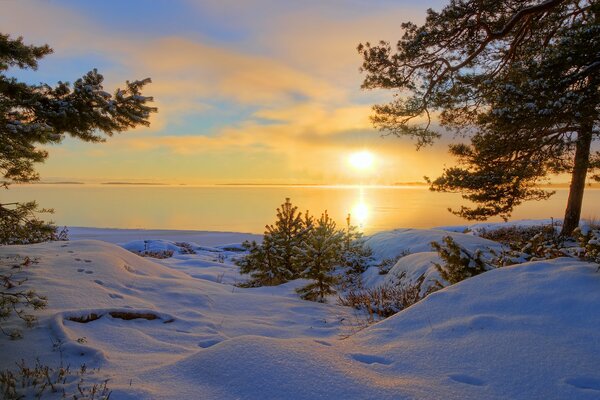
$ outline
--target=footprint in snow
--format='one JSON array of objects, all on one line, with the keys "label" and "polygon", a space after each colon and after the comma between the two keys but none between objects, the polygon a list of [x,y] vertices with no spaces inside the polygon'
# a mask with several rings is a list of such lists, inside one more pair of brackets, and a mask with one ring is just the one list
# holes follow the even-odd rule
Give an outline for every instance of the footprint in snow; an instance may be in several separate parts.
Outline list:
[{"label": "footprint in snow", "polygon": [[114,293],[109,293],[109,297],[113,298],[114,299],[122,299],[125,298],[121,295]]},{"label": "footprint in snow", "polygon": [[88,274],[93,274],[93,271],[89,270],[86,270],[85,273]]},{"label": "footprint in snow", "polygon": [[448,376],[448,377],[454,381],[460,383],[476,386],[481,386],[486,385],[484,381],[478,378],[463,374],[452,374]]},{"label": "footprint in snow", "polygon": [[80,272],[84,272],[84,269],[82,268],[78,268],[77,271]]},{"label": "footprint in snow", "polygon": [[81,259],[79,258],[74,258],[76,262],[77,261],[81,261]]},{"label": "footprint in snow", "polygon": [[362,354],[351,354],[351,357],[356,361],[366,364],[377,364],[388,365],[392,364],[393,361],[386,359],[386,358],[374,355]]},{"label": "footprint in snow", "polygon": [[93,260],[85,259],[84,262],[89,263],[93,262],[91,261]]},{"label": "footprint in snow", "polygon": [[585,389],[589,390],[600,391],[600,378],[584,377],[575,377],[573,378],[568,378],[564,380],[564,382],[579,389]]},{"label": "footprint in snow", "polygon": [[317,343],[325,346],[332,346],[332,344],[328,342],[320,340],[313,340]]},{"label": "footprint in snow", "polygon": [[104,284],[104,282],[98,279],[97,279],[93,281],[99,285],[103,286]]},{"label": "footprint in snow", "polygon": [[222,340],[219,338],[213,338],[211,339],[207,339],[203,340],[198,343],[198,346],[202,348],[208,348],[217,344],[221,342]]}]

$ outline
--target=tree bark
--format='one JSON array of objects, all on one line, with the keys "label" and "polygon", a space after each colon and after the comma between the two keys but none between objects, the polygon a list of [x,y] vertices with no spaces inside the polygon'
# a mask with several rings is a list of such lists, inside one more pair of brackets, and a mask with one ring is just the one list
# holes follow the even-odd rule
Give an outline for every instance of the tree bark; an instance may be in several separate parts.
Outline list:
[{"label": "tree bark", "polygon": [[578,135],[571,181],[569,195],[562,228],[561,236],[570,236],[574,229],[578,227],[581,214],[582,205],[585,186],[586,177],[589,165],[591,142],[592,144],[592,125],[583,125]]}]

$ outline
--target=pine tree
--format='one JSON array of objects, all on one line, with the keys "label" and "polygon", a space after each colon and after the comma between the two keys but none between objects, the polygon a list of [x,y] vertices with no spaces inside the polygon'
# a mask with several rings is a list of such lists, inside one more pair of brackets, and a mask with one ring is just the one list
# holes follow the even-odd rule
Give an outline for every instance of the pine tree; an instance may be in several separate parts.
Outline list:
[{"label": "pine tree", "polygon": [[258,245],[254,242],[245,242],[244,247],[250,252],[247,256],[236,263],[240,266],[240,272],[244,274],[250,274],[252,279],[244,285],[249,286],[277,285],[299,277],[303,263],[300,250],[303,242],[312,229],[314,221],[307,211],[304,217],[297,211],[297,207],[292,205],[290,199],[286,198],[285,202],[277,211],[277,219],[274,225],[266,225],[262,244]]},{"label": "pine tree", "polygon": [[[548,174],[571,173],[571,186],[562,233],[567,236],[578,225],[587,172],[600,167],[600,155],[590,155],[591,141],[599,136],[600,108],[600,3],[589,0],[512,0],[500,2],[489,0],[454,0],[439,13],[429,10],[424,25],[404,24],[405,33],[394,54],[388,42],[374,46],[369,44],[358,46],[364,58],[363,70],[368,73],[362,87],[395,89],[408,92],[408,96],[398,96],[389,104],[375,106],[373,120],[377,127],[395,135],[408,135],[416,138],[419,146],[431,143],[439,134],[431,129],[432,113],[440,111],[439,120],[442,125],[460,134],[472,136],[471,143],[451,146],[451,153],[458,157],[459,167],[447,169],[440,178],[431,182],[434,190],[463,192],[465,198],[477,204],[474,208],[464,207],[454,212],[468,219],[484,219],[496,214],[507,218],[515,207],[524,201],[545,199],[552,194],[538,188]],[[414,122],[421,116],[425,116],[426,124]]]},{"label": "pine tree", "polygon": [[349,213],[346,219],[347,224],[344,236],[342,254],[342,266],[346,268],[346,272],[351,276],[357,276],[363,273],[367,268],[372,258],[372,249],[365,245],[365,240],[363,234],[359,232],[357,227],[351,224],[351,216]]},{"label": "pine tree", "polygon": [[[125,89],[117,89],[112,95],[103,90],[103,75],[94,70],[89,72],[73,84],[61,82],[54,88],[46,84],[29,85],[5,74],[12,67],[37,70],[39,59],[53,52],[49,46],[32,46],[24,44],[22,38],[12,39],[7,35],[0,34],[0,175],[0,186],[6,187],[15,182],[29,182],[39,179],[33,164],[43,162],[49,154],[38,146],[60,143],[66,135],[90,142],[100,142],[105,140],[101,133],[110,136],[115,132],[121,132],[140,125],[149,125],[148,117],[158,109],[147,105],[154,99],[142,95],[141,90],[150,82],[149,78],[140,81],[126,82]],[[35,216],[36,209],[29,203],[10,206],[0,204],[0,213],[14,216],[9,219],[18,223],[11,228],[13,233],[24,232],[30,241],[36,241],[36,234],[42,240],[46,237],[49,229],[55,229],[52,225],[41,222]],[[11,236],[6,243],[20,238]]]},{"label": "pine tree", "polygon": [[343,231],[337,229],[334,221],[328,215],[326,210],[317,222],[314,228],[304,242],[302,248],[303,257],[305,270],[302,272],[301,277],[314,281],[297,290],[301,297],[306,300],[325,302],[325,296],[336,293],[333,286],[337,283],[338,279],[333,273],[336,266],[340,265],[342,261],[342,254],[344,243],[344,235]]},{"label": "pine tree", "polygon": [[265,237],[271,241],[274,248],[274,254],[275,262],[282,271],[288,271],[292,279],[297,278],[302,270],[301,260],[299,259],[301,246],[311,227],[305,224],[312,223],[307,211],[306,221],[302,217],[302,213],[298,211],[298,207],[293,206],[289,198],[286,198],[284,203],[277,210],[277,219],[274,225],[266,225]]},{"label": "pine tree", "polygon": [[276,256],[277,252],[270,237],[265,237],[263,241],[260,245],[255,242],[244,241],[243,246],[250,252],[247,256],[235,262],[240,268],[240,273],[245,274],[250,274],[250,280],[242,285],[246,287],[269,286],[274,286],[285,282],[292,278],[291,272],[283,268],[281,264],[276,262],[277,258]]}]

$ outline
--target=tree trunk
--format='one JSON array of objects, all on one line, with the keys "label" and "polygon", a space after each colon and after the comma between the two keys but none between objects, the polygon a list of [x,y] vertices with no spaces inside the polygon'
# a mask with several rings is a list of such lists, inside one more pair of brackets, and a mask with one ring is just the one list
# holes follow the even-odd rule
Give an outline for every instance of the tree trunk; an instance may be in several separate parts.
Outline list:
[{"label": "tree trunk", "polygon": [[567,236],[571,235],[574,229],[578,227],[581,213],[583,197],[587,172],[589,165],[590,151],[592,140],[592,129],[591,125],[584,125],[578,134],[571,181],[569,195],[562,228],[561,236]]}]

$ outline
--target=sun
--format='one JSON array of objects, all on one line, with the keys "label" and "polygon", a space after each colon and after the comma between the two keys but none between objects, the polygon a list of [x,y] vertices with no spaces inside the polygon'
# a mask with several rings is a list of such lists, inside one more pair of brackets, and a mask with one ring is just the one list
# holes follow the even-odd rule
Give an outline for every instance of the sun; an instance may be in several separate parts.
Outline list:
[{"label": "sun", "polygon": [[368,151],[365,150],[357,152],[351,154],[348,159],[351,166],[358,170],[365,170],[370,169],[373,165],[374,161],[374,157],[372,153]]}]

